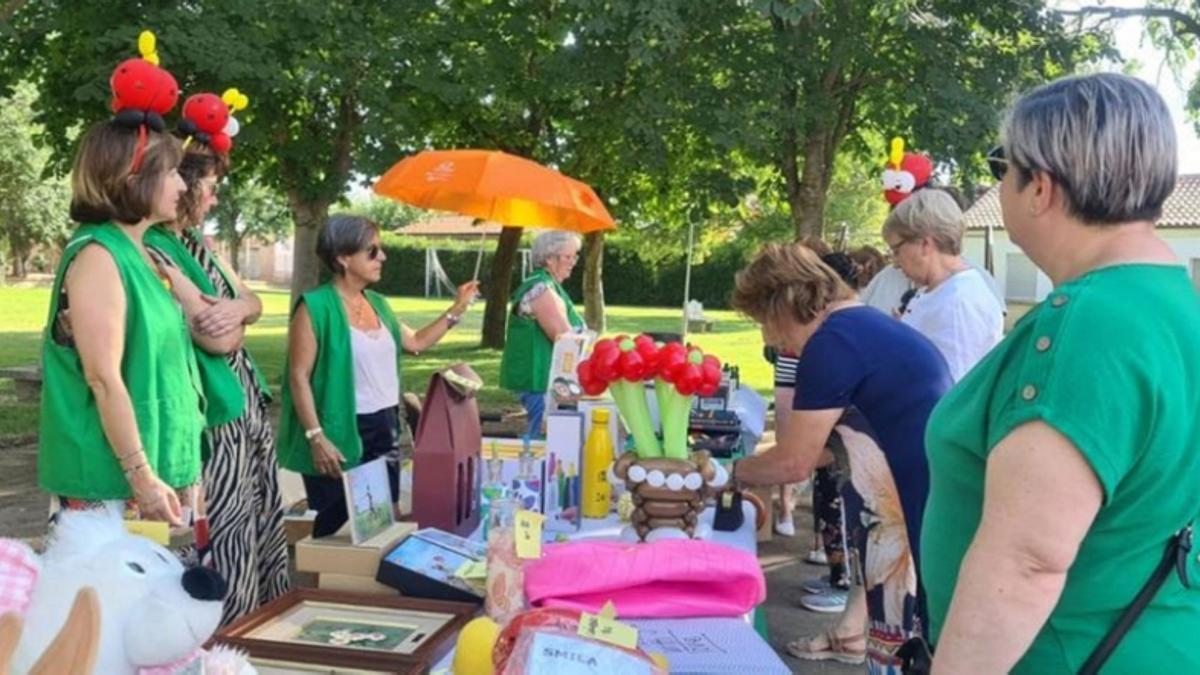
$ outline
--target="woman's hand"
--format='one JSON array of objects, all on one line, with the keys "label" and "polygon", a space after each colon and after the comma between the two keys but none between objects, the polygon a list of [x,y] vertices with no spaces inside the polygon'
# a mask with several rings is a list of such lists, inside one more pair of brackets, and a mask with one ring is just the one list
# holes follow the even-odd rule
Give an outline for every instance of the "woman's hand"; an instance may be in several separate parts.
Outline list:
[{"label": "woman's hand", "polygon": [[332,477],[339,477],[342,472],[341,466],[346,460],[340,452],[322,433],[312,439],[310,443],[314,467],[319,474]]},{"label": "woman's hand", "polygon": [[131,477],[131,485],[141,518],[145,520],[164,521],[175,527],[183,526],[181,505],[175,491],[152,472],[148,465],[143,464]]},{"label": "woman's hand", "polygon": [[462,314],[472,304],[479,294],[480,281],[475,280],[466,282],[459,286],[456,295],[456,299],[453,310],[455,314]]},{"label": "woman's hand", "polygon": [[196,314],[192,319],[195,329],[201,334],[213,337],[220,337],[227,334],[244,324],[245,314],[242,303],[238,300],[222,298],[201,294],[201,298],[208,306]]}]

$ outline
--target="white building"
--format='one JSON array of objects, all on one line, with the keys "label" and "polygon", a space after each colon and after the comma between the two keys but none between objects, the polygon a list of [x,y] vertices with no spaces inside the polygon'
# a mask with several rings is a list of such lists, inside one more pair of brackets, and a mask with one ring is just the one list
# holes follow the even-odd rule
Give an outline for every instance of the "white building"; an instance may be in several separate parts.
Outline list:
[{"label": "white building", "polygon": [[[1051,282],[1008,237],[1002,222],[998,193],[1000,186],[994,186],[965,212],[964,256],[980,265],[984,262],[986,233],[989,222],[993,229],[993,273],[1010,306],[1031,305],[1043,299],[1052,289]],[[1188,268],[1196,287],[1200,291],[1200,174],[1180,175],[1175,189],[1164,205],[1163,214],[1158,223],[1159,233]]]}]

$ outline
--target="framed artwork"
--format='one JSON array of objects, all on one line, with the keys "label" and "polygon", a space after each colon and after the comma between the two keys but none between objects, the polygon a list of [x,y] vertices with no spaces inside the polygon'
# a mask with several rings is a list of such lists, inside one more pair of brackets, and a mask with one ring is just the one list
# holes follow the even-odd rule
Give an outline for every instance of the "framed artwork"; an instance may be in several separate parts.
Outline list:
[{"label": "framed artwork", "polygon": [[250,663],[257,671],[258,675],[388,675],[382,671],[371,671],[354,668],[347,668],[273,659],[261,659],[252,657],[248,659]]},{"label": "framed artwork", "polygon": [[394,515],[386,463],[386,458],[382,457],[343,472],[343,481],[345,490],[352,544],[358,545],[381,533],[394,523]]},{"label": "framed artwork", "polygon": [[298,673],[423,672],[452,648],[457,632],[479,610],[477,605],[442,601],[297,588],[218,632],[214,640],[246,651],[252,658],[304,664],[308,669]]}]

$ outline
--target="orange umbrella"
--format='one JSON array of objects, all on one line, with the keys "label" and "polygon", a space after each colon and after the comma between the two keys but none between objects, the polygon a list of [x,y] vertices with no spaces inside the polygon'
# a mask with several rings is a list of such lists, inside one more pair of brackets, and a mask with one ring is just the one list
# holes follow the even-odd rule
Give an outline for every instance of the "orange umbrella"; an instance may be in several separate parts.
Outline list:
[{"label": "orange umbrella", "polygon": [[377,193],[418,207],[451,211],[512,226],[534,226],[585,233],[616,228],[615,223],[602,202],[590,186],[530,160],[498,151],[478,150],[422,151],[400,161],[376,182],[373,189]]}]

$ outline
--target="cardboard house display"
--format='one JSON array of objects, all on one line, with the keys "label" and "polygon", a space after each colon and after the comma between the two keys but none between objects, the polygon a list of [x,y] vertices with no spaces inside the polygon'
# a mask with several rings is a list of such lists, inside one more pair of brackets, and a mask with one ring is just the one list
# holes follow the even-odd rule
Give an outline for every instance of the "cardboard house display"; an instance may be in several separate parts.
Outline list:
[{"label": "cardboard house display", "polygon": [[480,463],[481,431],[476,394],[483,382],[468,365],[460,363],[433,375],[428,386],[420,421],[414,441],[413,476],[413,516],[421,527],[434,527],[461,535],[470,534],[479,524],[479,495],[476,488],[482,467]]}]

